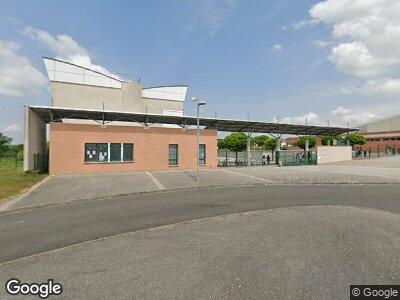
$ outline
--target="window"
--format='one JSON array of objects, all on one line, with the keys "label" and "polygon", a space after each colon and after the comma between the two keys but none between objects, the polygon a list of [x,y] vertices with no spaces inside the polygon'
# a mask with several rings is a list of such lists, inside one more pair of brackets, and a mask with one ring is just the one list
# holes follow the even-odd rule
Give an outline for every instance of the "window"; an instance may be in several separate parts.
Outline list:
[{"label": "window", "polygon": [[118,143],[86,143],[85,146],[85,162],[96,162],[96,163],[100,162],[104,163],[115,162],[133,162],[134,154],[133,156],[134,145],[130,143],[126,144]]},{"label": "window", "polygon": [[121,143],[111,143],[110,146],[110,161],[113,162],[117,161],[121,161]]},{"label": "window", "polygon": [[100,143],[96,144],[85,144],[85,161],[90,162],[99,162],[108,161],[108,145],[105,143]]},{"label": "window", "polygon": [[199,144],[199,164],[206,164],[206,145],[204,144]]},{"label": "window", "polygon": [[123,161],[133,161],[134,157],[133,156],[133,144],[123,144]]},{"label": "window", "polygon": [[178,165],[178,145],[176,144],[170,144],[169,147],[169,165]]}]

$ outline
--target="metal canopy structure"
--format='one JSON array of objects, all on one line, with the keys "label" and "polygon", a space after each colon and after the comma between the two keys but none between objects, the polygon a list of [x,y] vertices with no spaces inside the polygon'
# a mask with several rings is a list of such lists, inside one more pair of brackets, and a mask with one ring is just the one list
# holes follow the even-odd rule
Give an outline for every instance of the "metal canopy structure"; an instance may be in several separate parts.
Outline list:
[{"label": "metal canopy structure", "polygon": [[[150,126],[156,124],[169,124],[178,125],[184,128],[192,125],[196,125],[196,117],[190,116],[175,116],[155,114],[110,111],[104,110],[74,109],[53,107],[31,106],[27,106],[32,110],[46,123],[53,122],[62,122],[63,119],[75,119],[94,120],[100,123],[105,124],[115,121],[124,122],[134,122],[143,124],[145,126]],[[237,120],[214,118],[200,118],[200,125],[207,129],[228,132],[242,132],[299,135],[338,135],[351,132],[358,131],[358,129],[353,128],[333,127],[298,125],[252,121]]]}]

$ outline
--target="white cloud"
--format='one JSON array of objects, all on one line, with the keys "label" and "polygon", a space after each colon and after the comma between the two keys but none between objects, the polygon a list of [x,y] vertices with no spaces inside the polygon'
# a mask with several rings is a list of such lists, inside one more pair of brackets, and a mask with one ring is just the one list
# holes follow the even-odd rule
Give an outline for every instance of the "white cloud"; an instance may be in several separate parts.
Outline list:
[{"label": "white cloud", "polygon": [[24,138],[24,134],[22,128],[22,126],[16,123],[14,123],[9,125],[8,125],[3,128],[0,128],[0,132],[1,132],[7,136],[11,137],[13,139],[13,143],[19,144],[17,143],[23,143]]},{"label": "white cloud", "polygon": [[21,131],[21,126],[19,124],[15,123],[13,124],[7,125],[2,131],[6,133],[11,133],[19,131]]},{"label": "white cloud", "polygon": [[331,111],[331,115],[337,117],[334,121],[335,123],[341,125],[339,126],[343,126],[347,123],[351,126],[359,125],[370,121],[379,117],[376,114],[365,111],[364,111],[359,110],[355,111],[352,109],[342,107],[344,106],[340,106]]},{"label": "white cloud", "polygon": [[[297,30],[318,24],[325,24],[331,29],[331,38],[326,41],[316,41],[315,43],[319,48],[330,49],[329,59],[335,66],[338,71],[362,79],[356,85],[343,87],[339,90],[344,94],[349,95],[359,94],[369,96],[380,96],[381,105],[387,104],[384,97],[391,97],[390,99],[400,95],[400,78],[396,78],[400,67],[400,19],[400,1],[396,0],[325,0],[313,5],[309,11],[310,19],[301,21],[287,28]],[[373,117],[373,113],[365,112],[359,116],[352,115],[356,119]]]},{"label": "white cloud", "polygon": [[311,19],[309,20],[302,20],[291,25],[286,25],[281,28],[284,31],[289,30],[287,29],[300,30],[306,27],[311,27],[316,25],[320,22],[319,20]]},{"label": "white cloud", "polygon": [[360,77],[370,77],[382,74],[385,70],[386,65],[381,61],[378,60],[375,56],[371,54],[369,50],[364,43],[360,42],[353,42],[351,43],[343,43],[337,46],[333,47],[329,60],[333,62],[336,65],[337,69],[346,73]]},{"label": "white cloud", "polygon": [[364,84],[362,88],[362,92],[367,95],[384,95],[389,96],[396,95],[400,95],[400,79],[384,78],[381,79],[369,80]]},{"label": "white cloud", "polygon": [[55,36],[52,35],[46,31],[38,29],[31,27],[25,27],[23,34],[38,42],[44,46],[48,49],[55,53],[56,57],[62,60],[65,60],[78,65],[100,72],[106,74],[112,75],[117,78],[119,76],[112,74],[105,68],[99,65],[92,64],[92,59],[88,51],[77,42],[69,35],[62,34]]},{"label": "white cloud", "polygon": [[309,10],[312,20],[316,22],[321,22],[332,26],[332,35],[336,44],[332,49],[330,59],[340,71],[359,77],[373,77],[383,75],[395,68],[400,66],[400,44],[397,42],[400,38],[400,1],[394,0],[326,0],[315,5]]},{"label": "white cloud", "polygon": [[19,97],[33,95],[37,95],[47,84],[47,79],[34,67],[32,65],[28,58],[20,54],[20,49],[19,45],[13,42],[0,40],[0,94],[8,96]]},{"label": "white cloud", "polygon": [[292,124],[303,125],[307,123],[309,125],[316,125],[320,124],[319,118],[318,115],[312,112],[310,112],[299,116],[291,117],[286,117],[280,120],[280,123],[287,124]]},{"label": "white cloud", "polygon": [[210,35],[214,35],[218,31],[222,25],[223,21],[229,16],[231,12],[237,5],[236,0],[199,0],[195,1],[189,0],[181,0],[176,3],[184,4],[185,10],[184,15],[188,24],[186,29],[190,31],[198,27],[202,27],[206,29]]},{"label": "white cloud", "polygon": [[329,41],[317,40],[316,42],[315,40],[315,45],[320,48],[327,48],[333,44]]},{"label": "white cloud", "polygon": [[332,115],[343,115],[351,113],[352,111],[351,109],[347,109],[342,106],[340,106],[338,107],[331,112]]},{"label": "white cloud", "polygon": [[0,132],[1,132],[7,136],[11,137],[13,139],[13,143],[22,143],[23,141],[23,132],[22,128],[19,124],[15,123],[7,125],[3,128],[0,128]]},{"label": "white cloud", "polygon": [[273,51],[276,52],[282,52],[283,50],[283,46],[280,44],[274,44],[272,48]]}]

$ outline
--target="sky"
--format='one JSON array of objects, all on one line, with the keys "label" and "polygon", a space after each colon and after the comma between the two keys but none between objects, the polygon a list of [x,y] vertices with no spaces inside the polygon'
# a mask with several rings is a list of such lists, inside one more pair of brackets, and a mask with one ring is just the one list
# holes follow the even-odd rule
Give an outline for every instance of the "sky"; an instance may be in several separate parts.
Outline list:
[{"label": "sky", "polygon": [[50,105],[49,84],[41,56],[55,57],[98,70],[140,76],[144,87],[159,85],[188,84],[185,115],[194,115],[195,108],[189,98],[197,97],[208,102],[202,112],[202,116],[269,121],[297,124],[309,124],[353,127],[375,119],[400,113],[400,0],[281,0],[247,1],[243,0],[97,1],[12,1],[2,0],[0,4],[0,132],[13,137],[16,144],[23,141],[23,105]]}]

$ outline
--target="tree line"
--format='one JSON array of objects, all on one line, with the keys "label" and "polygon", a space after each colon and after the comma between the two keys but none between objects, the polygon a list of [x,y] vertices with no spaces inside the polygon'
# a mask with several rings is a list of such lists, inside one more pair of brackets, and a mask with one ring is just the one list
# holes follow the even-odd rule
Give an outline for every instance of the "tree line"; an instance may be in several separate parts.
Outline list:
[{"label": "tree line", "polygon": [[[226,149],[232,151],[236,153],[236,161],[238,153],[247,149],[247,141],[248,137],[245,133],[241,132],[234,132],[227,136],[223,139],[218,140],[218,149]],[[260,136],[250,137],[250,145],[252,149],[271,151],[273,154],[277,146],[277,139],[266,135],[258,135]],[[368,142],[365,137],[359,134],[354,134],[347,137],[343,137],[339,135],[335,136],[321,136],[321,141],[322,145],[328,145],[329,142],[332,146],[335,139],[338,142],[345,142],[349,141],[350,146],[358,145],[362,145]],[[295,145],[301,149],[305,149],[306,139],[309,143],[309,148],[314,148],[318,140],[313,136],[301,136]]]},{"label": "tree line", "polygon": [[7,157],[11,157],[18,158],[18,160],[22,160],[23,158],[23,144],[12,145],[13,138],[7,136],[0,132],[0,158]]}]

